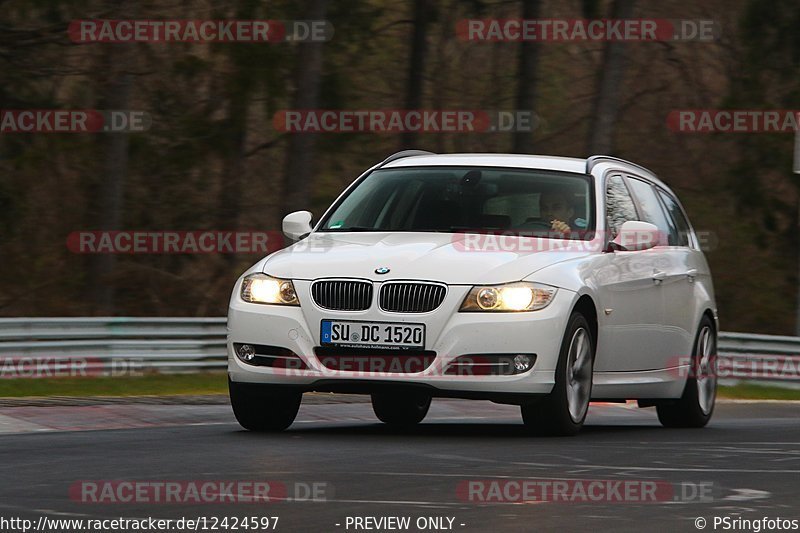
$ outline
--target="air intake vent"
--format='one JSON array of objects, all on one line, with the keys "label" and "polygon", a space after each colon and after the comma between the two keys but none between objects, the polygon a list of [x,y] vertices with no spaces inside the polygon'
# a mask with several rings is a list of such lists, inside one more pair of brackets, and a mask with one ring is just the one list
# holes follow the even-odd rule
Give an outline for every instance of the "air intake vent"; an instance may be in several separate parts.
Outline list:
[{"label": "air intake vent", "polygon": [[373,291],[372,282],[351,280],[321,280],[313,283],[311,288],[312,296],[316,304],[325,309],[347,311],[355,311],[366,310],[371,306]]},{"label": "air intake vent", "polygon": [[435,360],[436,352],[432,351],[410,350],[412,351],[400,350],[394,351],[383,349],[347,348],[337,348],[315,347],[314,351],[321,364],[331,370],[371,373],[416,373],[425,371]]},{"label": "air intake vent", "polygon": [[382,310],[391,312],[412,313],[422,313],[435,310],[443,301],[447,290],[445,285],[420,282],[389,282],[383,284],[380,291],[379,305]]}]

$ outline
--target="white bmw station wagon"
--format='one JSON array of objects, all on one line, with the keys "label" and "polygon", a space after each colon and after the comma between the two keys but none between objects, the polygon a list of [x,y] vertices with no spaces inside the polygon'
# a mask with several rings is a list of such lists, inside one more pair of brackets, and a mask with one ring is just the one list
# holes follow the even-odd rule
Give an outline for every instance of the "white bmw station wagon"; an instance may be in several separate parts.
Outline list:
[{"label": "white bmw station wagon", "polygon": [[281,431],[292,424],[305,391],[370,394],[375,415],[386,424],[411,425],[424,420],[433,397],[477,399],[520,405],[523,423],[537,434],[573,435],[583,426],[590,401],[622,402],[636,399],[641,407],[656,407],[660,422],[667,427],[702,427],[711,419],[716,397],[715,357],[718,320],[710,271],[696,235],[677,197],[655,174],[636,164],[603,155],[586,159],[506,154],[437,154],[408,150],[391,156],[359,176],[314,224],[308,210],[285,216],[282,231],[295,243],[256,262],[235,284],[229,308],[227,349],[230,398],[236,418],[246,430]]}]

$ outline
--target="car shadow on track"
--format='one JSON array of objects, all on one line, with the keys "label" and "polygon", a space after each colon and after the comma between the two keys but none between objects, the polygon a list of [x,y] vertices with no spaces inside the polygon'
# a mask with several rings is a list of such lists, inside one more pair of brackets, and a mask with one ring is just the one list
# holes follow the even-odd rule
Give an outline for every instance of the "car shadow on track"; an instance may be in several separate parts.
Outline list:
[{"label": "car shadow on track", "polygon": [[364,436],[397,436],[417,438],[442,437],[482,438],[495,437],[509,438],[574,439],[594,435],[616,435],[636,433],[643,437],[658,433],[663,435],[664,429],[657,423],[595,425],[586,425],[577,437],[550,437],[533,435],[523,424],[485,423],[423,423],[410,428],[398,428],[379,423],[362,423],[350,425],[339,423],[333,425],[306,427],[296,425],[281,433],[264,434],[260,433],[250,433],[243,430],[238,433],[256,438],[266,436],[272,437],[285,436]]}]

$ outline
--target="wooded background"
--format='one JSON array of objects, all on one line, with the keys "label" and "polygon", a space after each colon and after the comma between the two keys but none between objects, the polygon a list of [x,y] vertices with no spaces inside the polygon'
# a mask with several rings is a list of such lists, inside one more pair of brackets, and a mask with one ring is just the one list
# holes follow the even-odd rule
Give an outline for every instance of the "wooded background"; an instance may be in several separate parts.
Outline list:
[{"label": "wooded background", "polygon": [[[726,330],[794,334],[798,279],[798,178],[792,174],[792,134],[692,134],[669,131],[666,119],[671,110],[701,108],[800,109],[800,4],[795,0],[469,0],[320,0],[290,1],[0,0],[0,109],[130,109],[147,111],[154,121],[149,132],[128,134],[0,134],[0,316],[128,315],[133,316],[224,316],[234,280],[259,257],[251,255],[78,255],[67,250],[66,239],[71,231],[94,230],[274,230],[286,212],[309,208],[318,217],[337,193],[365,169],[398,149],[411,147],[440,152],[513,152],[579,156],[606,152],[650,167],[679,194],[696,229],[713,235],[707,255],[713,270],[722,327]],[[541,121],[534,133],[294,134],[275,131],[272,118],[279,110],[305,108],[344,109],[519,109],[536,111]],[[70,20],[85,19],[327,19],[336,31],[327,43],[73,44],[66,33]],[[463,18],[650,18],[715,20],[723,32],[716,42],[642,42],[500,43],[459,41],[455,25]]]}]

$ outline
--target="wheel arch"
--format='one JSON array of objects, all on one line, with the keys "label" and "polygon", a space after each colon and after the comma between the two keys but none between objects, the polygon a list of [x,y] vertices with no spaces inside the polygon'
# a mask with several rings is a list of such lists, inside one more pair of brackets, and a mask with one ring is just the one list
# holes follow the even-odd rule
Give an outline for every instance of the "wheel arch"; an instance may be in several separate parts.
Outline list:
[{"label": "wheel arch", "polygon": [[581,294],[578,298],[574,305],[573,304],[572,312],[580,312],[586,319],[589,324],[591,332],[595,345],[595,355],[597,351],[598,335],[599,332],[597,307],[595,302],[591,296],[587,294]]},{"label": "wheel arch", "polygon": [[[700,316],[700,321],[704,317],[708,317],[710,320],[714,328],[714,332],[718,334],[719,332],[719,328],[718,319],[715,312],[710,308],[706,307],[703,311]],[[698,322],[699,324],[699,319]]]}]

